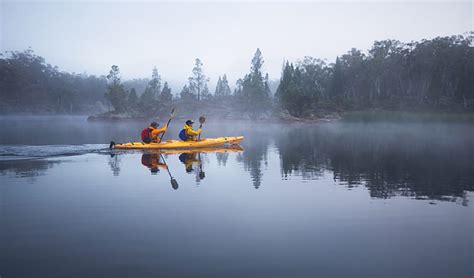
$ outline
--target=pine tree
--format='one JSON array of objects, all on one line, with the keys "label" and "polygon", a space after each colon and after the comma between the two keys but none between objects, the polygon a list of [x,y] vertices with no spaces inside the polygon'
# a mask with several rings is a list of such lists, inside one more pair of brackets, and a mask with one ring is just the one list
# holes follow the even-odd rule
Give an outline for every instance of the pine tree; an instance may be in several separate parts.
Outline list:
[{"label": "pine tree", "polygon": [[301,117],[311,106],[311,92],[305,92],[303,85],[303,74],[301,70],[297,66],[295,69],[294,65],[287,62],[284,68],[278,89],[276,95],[279,104],[284,110],[288,111],[290,115]]},{"label": "pine tree", "polygon": [[195,100],[196,98],[196,94],[195,96],[189,88],[188,85],[184,85],[180,93],[180,98],[183,100],[187,100],[187,101],[191,100]]},{"label": "pine tree", "polygon": [[204,100],[211,100],[212,98],[212,94],[211,94],[207,84],[206,83],[202,91],[201,95],[201,99]]},{"label": "pine tree", "polygon": [[152,71],[152,77],[140,98],[140,105],[143,110],[144,111],[150,113],[158,109],[158,97],[160,96],[161,84],[161,77],[158,72],[158,71],[155,65]]},{"label": "pine tree", "polygon": [[207,84],[209,80],[204,74],[203,70],[202,68],[203,64],[199,58],[195,58],[195,65],[192,71],[194,75],[188,78],[189,84],[189,89],[192,93],[197,95],[197,100],[200,101],[201,99],[201,94]]},{"label": "pine tree", "polygon": [[152,77],[149,83],[149,85],[151,92],[153,100],[156,100],[158,97],[161,91],[161,77],[158,72],[157,67],[155,66],[152,71]]},{"label": "pine tree", "polygon": [[171,92],[171,88],[169,87],[168,82],[165,82],[163,86],[163,88],[161,92],[160,97],[161,102],[167,103],[171,102],[173,97]]},{"label": "pine tree", "polygon": [[242,93],[243,85],[243,79],[239,78],[236,82],[236,86],[234,90],[234,96],[241,102],[243,102],[243,91]]},{"label": "pine tree", "polygon": [[220,98],[222,95],[222,80],[220,76],[219,76],[216,86],[216,88],[214,94],[217,98]]},{"label": "pine tree", "polygon": [[152,110],[153,110],[155,106],[155,100],[153,92],[149,86],[148,85],[145,89],[145,91],[141,94],[140,98],[139,103],[140,110],[146,114],[149,114],[151,109]]},{"label": "pine tree", "polygon": [[268,87],[268,83],[264,79],[261,70],[262,66],[264,62],[262,54],[260,50],[261,49],[257,49],[252,60],[251,65],[251,69],[250,73],[245,76],[243,80],[242,87],[242,91],[240,99],[243,105],[249,114],[251,118],[256,118],[262,113],[267,111],[270,107],[271,102]]},{"label": "pine tree", "polygon": [[226,74],[224,74],[222,78],[222,95],[225,97],[227,97],[231,95],[231,90],[229,86]]},{"label": "pine tree", "polygon": [[135,110],[137,108],[138,102],[138,97],[135,88],[131,88],[130,93],[128,96],[128,106],[133,110]]},{"label": "pine tree", "polygon": [[108,87],[107,93],[106,91],[105,97],[112,105],[117,112],[125,112],[127,105],[127,94],[124,89],[121,83],[120,73],[119,66],[113,65],[107,76],[108,84],[107,89]]},{"label": "pine tree", "polygon": [[220,99],[224,99],[230,96],[231,95],[231,91],[229,86],[226,74],[224,74],[221,79],[220,75],[216,86],[216,89],[214,94],[216,98]]}]

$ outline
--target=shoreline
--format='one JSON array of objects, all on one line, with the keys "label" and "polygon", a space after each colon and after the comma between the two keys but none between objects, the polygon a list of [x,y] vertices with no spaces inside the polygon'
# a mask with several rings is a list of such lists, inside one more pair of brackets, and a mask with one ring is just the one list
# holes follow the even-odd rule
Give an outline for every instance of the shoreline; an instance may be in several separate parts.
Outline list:
[{"label": "shoreline", "polygon": [[[256,119],[252,119],[248,117],[240,117],[232,115],[216,115],[204,113],[199,113],[202,111],[195,111],[186,115],[176,115],[175,120],[183,120],[195,118],[199,115],[206,115],[207,120],[229,122],[236,121],[240,122],[273,123],[305,123],[309,124],[335,122],[339,121],[352,122],[378,122],[382,121],[395,122],[428,122],[432,121],[437,122],[463,122],[474,123],[474,113],[470,112],[420,111],[399,111],[371,109],[373,110],[359,110],[327,113],[323,113],[321,117],[301,118],[292,116],[282,112],[278,115],[272,114],[268,114]],[[83,117],[89,122],[126,122],[166,120],[169,118],[169,114],[161,113],[155,116],[144,116],[110,113],[108,114],[98,114],[94,115],[61,113],[56,114],[50,113],[40,113],[36,114],[30,113],[14,113],[0,114],[0,117],[53,117],[57,116],[64,117]]]}]

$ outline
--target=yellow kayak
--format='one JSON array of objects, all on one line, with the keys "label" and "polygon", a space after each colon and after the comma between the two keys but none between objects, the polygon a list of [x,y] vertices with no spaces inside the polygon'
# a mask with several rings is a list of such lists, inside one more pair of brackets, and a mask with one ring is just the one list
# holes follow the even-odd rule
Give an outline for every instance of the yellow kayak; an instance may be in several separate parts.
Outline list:
[{"label": "yellow kayak", "polygon": [[111,143],[110,147],[116,149],[183,149],[204,148],[239,144],[244,138],[242,135],[237,137],[226,137],[210,138],[202,139],[198,141],[190,141],[170,140],[157,143],[132,142],[121,144],[118,143],[116,144],[112,142]]}]

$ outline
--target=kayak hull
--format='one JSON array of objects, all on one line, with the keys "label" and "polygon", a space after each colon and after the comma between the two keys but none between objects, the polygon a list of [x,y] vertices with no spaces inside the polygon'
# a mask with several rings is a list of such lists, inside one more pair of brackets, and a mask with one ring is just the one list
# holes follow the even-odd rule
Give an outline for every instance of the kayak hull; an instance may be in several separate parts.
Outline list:
[{"label": "kayak hull", "polygon": [[171,140],[165,141],[158,143],[151,143],[147,144],[142,142],[132,142],[121,144],[116,144],[112,147],[115,149],[186,149],[205,148],[223,146],[229,146],[239,144],[244,138],[242,135],[237,137],[226,137],[210,138],[202,139],[199,141],[187,141]]}]

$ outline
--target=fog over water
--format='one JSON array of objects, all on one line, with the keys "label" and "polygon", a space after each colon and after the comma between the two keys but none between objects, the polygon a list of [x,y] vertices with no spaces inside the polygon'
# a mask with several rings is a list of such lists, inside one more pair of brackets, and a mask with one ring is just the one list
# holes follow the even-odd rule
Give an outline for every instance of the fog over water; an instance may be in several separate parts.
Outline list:
[{"label": "fog over water", "polygon": [[[345,121],[333,123],[287,125],[283,124],[261,122],[252,124],[237,121],[219,122],[214,121],[207,124],[204,137],[217,137],[221,134],[232,136],[242,135],[246,137],[243,143],[244,150],[239,156],[251,176],[254,188],[259,188],[265,179],[264,173],[269,164],[268,157],[269,153],[277,154],[272,159],[280,162],[271,168],[279,168],[280,176],[283,181],[297,175],[303,180],[313,180],[325,175],[326,171],[332,172],[334,180],[351,187],[361,185],[369,186],[372,197],[387,198],[398,195],[434,199],[464,198],[466,190],[472,190],[473,182],[474,132],[470,123],[417,122],[407,123],[385,122],[375,122],[369,123]],[[29,158],[44,158],[88,154],[86,153],[110,154],[107,143],[111,140],[118,142],[139,141],[139,134],[144,122],[134,121],[117,123],[87,122],[84,116],[9,116],[1,118],[4,131],[0,139],[0,158],[8,164],[8,161]],[[180,129],[180,120],[177,119],[165,136],[165,140],[176,139]],[[122,152],[118,151],[117,156],[127,156],[128,151]]]},{"label": "fog over water", "polygon": [[[0,268],[4,277],[29,277],[33,275],[48,277],[134,276],[147,277],[187,277],[195,275],[210,277],[313,277],[317,274],[327,277],[359,276],[408,277],[467,277],[472,273],[474,177],[474,130],[471,123],[421,122],[340,122],[313,124],[285,124],[208,121],[202,136],[244,135],[243,149],[159,152],[149,151],[109,151],[105,143],[111,139],[121,142],[137,139],[144,122],[89,123],[85,117],[59,116],[9,116],[0,118],[0,184],[2,231],[0,235]],[[177,135],[181,121],[176,119],[166,137],[171,138]],[[172,186],[170,177],[180,185]]]}]

